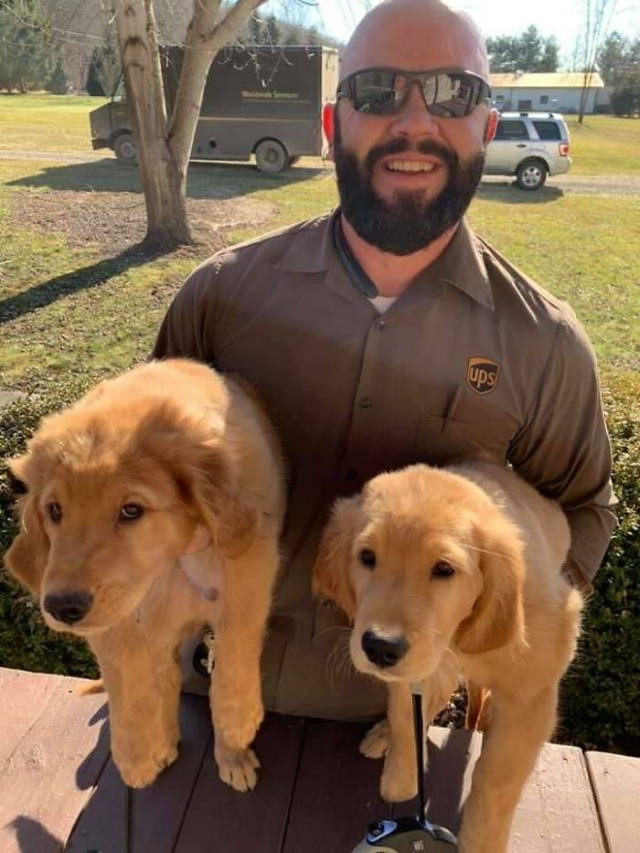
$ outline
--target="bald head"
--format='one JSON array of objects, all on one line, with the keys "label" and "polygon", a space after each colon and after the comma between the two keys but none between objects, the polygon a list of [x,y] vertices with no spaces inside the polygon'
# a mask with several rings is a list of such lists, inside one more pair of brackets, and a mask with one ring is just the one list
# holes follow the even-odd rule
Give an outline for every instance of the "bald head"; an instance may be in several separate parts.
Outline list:
[{"label": "bald head", "polygon": [[478,29],[466,14],[456,11],[440,0],[384,0],[364,17],[354,32],[344,52],[341,78],[363,68],[375,66],[397,67],[407,70],[427,70],[431,68],[463,68],[488,77],[488,64],[484,41]]}]

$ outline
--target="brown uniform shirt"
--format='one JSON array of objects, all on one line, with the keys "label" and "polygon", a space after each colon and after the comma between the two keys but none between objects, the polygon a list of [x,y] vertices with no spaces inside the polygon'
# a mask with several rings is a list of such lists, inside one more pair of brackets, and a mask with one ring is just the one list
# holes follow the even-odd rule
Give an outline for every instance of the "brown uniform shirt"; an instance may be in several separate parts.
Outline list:
[{"label": "brown uniform shirt", "polygon": [[264,656],[265,702],[273,710],[337,718],[363,717],[384,709],[383,686],[356,674],[349,666],[344,615],[311,599],[310,570],[328,509],[335,496],[354,493],[372,475],[420,461],[438,463],[480,451],[512,466],[544,494],[559,499],[569,518],[573,541],[568,569],[579,586],[587,587],[599,565],[614,525],[610,448],[601,406],[595,359],[585,335],[570,308],[541,289],[471,231],[464,220],[444,253],[417,278],[382,316],[349,278],[336,253],[331,231],[333,213],[214,255],[195,271],[178,294],[165,319],[153,353],[155,357],[188,356],[209,363],[222,372],[237,372],[259,389],[278,431],[291,468],[288,512],[283,545],[284,560]]}]

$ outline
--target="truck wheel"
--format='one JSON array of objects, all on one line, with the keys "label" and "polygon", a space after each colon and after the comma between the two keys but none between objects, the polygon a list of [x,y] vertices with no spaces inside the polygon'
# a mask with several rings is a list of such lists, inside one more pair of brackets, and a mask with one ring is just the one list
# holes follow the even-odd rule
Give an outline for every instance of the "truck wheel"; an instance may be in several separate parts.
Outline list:
[{"label": "truck wheel", "polygon": [[529,191],[536,190],[543,186],[546,180],[547,174],[547,169],[544,163],[540,160],[531,159],[523,161],[518,167],[516,174],[516,183],[521,189]]},{"label": "truck wheel", "polygon": [[137,150],[135,142],[131,133],[122,133],[115,139],[113,147],[116,157],[119,161],[131,164],[137,163]]},{"label": "truck wheel", "polygon": [[258,144],[255,150],[255,159],[258,170],[271,174],[279,173],[289,165],[289,156],[284,146],[276,140],[264,140]]}]

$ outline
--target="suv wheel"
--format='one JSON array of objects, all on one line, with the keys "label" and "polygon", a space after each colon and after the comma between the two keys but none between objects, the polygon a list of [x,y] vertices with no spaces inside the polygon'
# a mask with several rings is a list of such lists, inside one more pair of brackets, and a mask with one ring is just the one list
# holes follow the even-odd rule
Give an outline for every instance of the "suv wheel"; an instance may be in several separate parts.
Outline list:
[{"label": "suv wheel", "polygon": [[119,161],[131,164],[137,163],[137,150],[135,142],[131,133],[125,132],[117,136],[114,142],[113,147],[116,157]]},{"label": "suv wheel", "polygon": [[516,183],[521,189],[530,191],[539,189],[544,185],[547,175],[547,169],[545,164],[540,160],[529,159],[524,161],[518,167],[516,174]]},{"label": "suv wheel", "polygon": [[255,157],[257,169],[263,172],[275,174],[280,172],[289,165],[289,156],[284,146],[278,140],[267,139],[259,143],[255,150]]}]

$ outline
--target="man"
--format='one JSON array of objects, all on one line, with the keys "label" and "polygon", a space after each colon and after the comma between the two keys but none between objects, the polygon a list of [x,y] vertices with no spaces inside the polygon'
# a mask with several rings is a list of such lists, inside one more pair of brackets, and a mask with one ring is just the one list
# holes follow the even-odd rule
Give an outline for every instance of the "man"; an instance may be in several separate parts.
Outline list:
[{"label": "man", "polygon": [[387,0],[364,17],[345,51],[337,102],[324,125],[332,138],[341,207],[335,213],[219,253],[193,273],[168,311],[154,351],[155,357],[190,356],[244,377],[258,388],[278,429],[291,467],[289,507],[283,546],[283,567],[264,655],[265,705],[273,710],[341,719],[369,716],[384,710],[383,687],[354,673],[349,666],[344,615],[310,596],[310,571],[328,508],[336,496],[354,493],[371,475],[419,461],[437,463],[480,451],[514,467],[542,493],[559,498],[571,523],[573,542],[567,571],[574,583],[587,590],[613,530],[610,454],[592,351],[570,308],[544,292],[471,231],[463,216],[480,180],[485,148],[494,131],[497,116],[488,104],[487,61],[482,39],[470,21],[436,0]]}]

